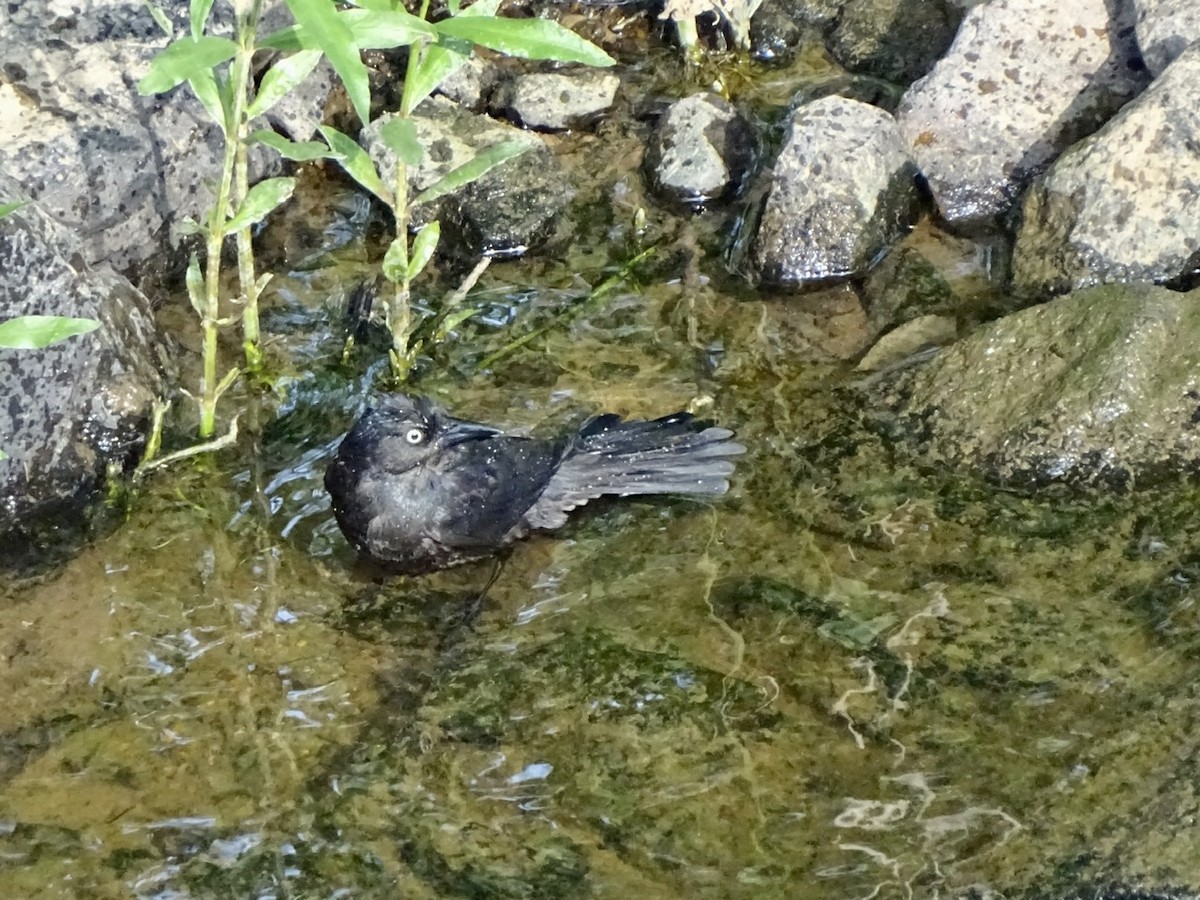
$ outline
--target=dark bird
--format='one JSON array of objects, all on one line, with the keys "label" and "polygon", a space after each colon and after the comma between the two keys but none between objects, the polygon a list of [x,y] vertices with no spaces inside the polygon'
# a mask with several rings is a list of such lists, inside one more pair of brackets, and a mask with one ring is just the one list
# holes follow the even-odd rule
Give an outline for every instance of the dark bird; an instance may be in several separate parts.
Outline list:
[{"label": "dark bird", "polygon": [[419,574],[486,557],[535,530],[562,527],[570,511],[602,495],[673,494],[711,496],[725,494],[734,465],[730,458],[746,452],[728,429],[700,426],[689,413],[680,412],[650,421],[623,419],[610,413],[589,419],[576,432],[552,441],[507,434],[497,428],[456,418],[426,398],[392,395],[381,398],[361,416],[342,441],[324,479],[339,527],[361,556],[401,573]]}]

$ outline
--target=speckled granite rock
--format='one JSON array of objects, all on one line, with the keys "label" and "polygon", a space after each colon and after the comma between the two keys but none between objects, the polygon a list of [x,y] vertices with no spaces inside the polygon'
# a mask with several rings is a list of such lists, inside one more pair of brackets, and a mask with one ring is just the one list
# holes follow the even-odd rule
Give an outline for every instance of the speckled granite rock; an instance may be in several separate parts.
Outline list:
[{"label": "speckled granite rock", "polygon": [[899,378],[884,401],[897,410],[896,433],[925,464],[954,466],[1003,484],[1027,486],[1059,481],[1081,484],[1143,484],[1157,477],[1200,468],[1200,293],[1183,294],[1148,285],[1099,287],[1065,296],[992,322],[941,353],[928,364]]},{"label": "speckled granite rock", "polygon": [[1018,291],[1037,297],[1100,283],[1138,281],[1160,282],[1194,275],[1200,260],[1200,207],[1197,203],[1200,166],[1200,45],[1187,50],[1148,90],[1095,135],[1072,148],[1028,191],[1013,257],[1013,282]]},{"label": "speckled granite rock", "polygon": [[789,288],[853,277],[865,273],[914,222],[916,210],[915,167],[905,149],[893,118],[886,112],[854,100],[831,96],[798,108],[791,117],[785,141],[772,171],[765,176],[766,197],[749,254],[751,276],[764,284]]},{"label": "speckled granite rock", "polygon": [[1011,208],[1021,190],[1068,146],[1096,129],[1143,88],[1146,79],[1137,67],[1137,53],[1126,5],[1099,0],[1077,0],[1071,3],[1048,3],[1043,0],[996,0],[970,8],[948,53],[927,76],[912,85],[896,113],[906,143],[928,181],[942,216],[948,223],[964,228],[993,227]]},{"label": "speckled granite rock", "polygon": [[[121,469],[138,460],[153,400],[165,391],[163,372],[170,366],[157,334],[147,299],[107,266],[88,267],[82,260],[79,241],[36,205],[28,205],[0,221],[0,310],[4,317],[34,314],[99,318],[100,329],[41,350],[0,350],[0,445],[9,456],[0,462],[0,534],[12,539],[13,528],[76,517],[112,466]],[[22,198],[16,181],[0,173],[0,197]]]},{"label": "speckled granite rock", "polygon": [[525,127],[541,131],[561,131],[584,126],[612,107],[621,81],[616,75],[597,70],[584,70],[573,73],[535,73],[516,76],[498,87],[491,101],[493,111]]},{"label": "speckled granite rock", "polygon": [[698,94],[674,102],[661,117],[649,142],[646,163],[654,188],[671,199],[689,206],[698,205],[733,194],[743,185],[757,156],[759,143],[750,123],[728,102],[714,95]]},{"label": "speckled granite rock", "polygon": [[1136,15],[1136,31],[1137,41],[1145,62],[1151,73],[1156,76],[1160,74],[1192,43],[1200,38],[1200,5],[1193,0],[1132,0]]},{"label": "speckled granite rock", "polygon": [[[106,260],[120,271],[162,252],[161,239],[177,247],[183,217],[199,218],[212,199],[207,185],[221,162],[219,130],[184,86],[163,97],[139,97],[135,84],[167,40],[142,3],[96,0],[85,5],[65,3],[10,4],[0,19],[0,102],[0,165],[42,204],[45,211],[83,236],[81,251],[88,262]],[[269,154],[254,155],[258,178],[276,165]],[[184,29],[186,3],[167,10]]]}]

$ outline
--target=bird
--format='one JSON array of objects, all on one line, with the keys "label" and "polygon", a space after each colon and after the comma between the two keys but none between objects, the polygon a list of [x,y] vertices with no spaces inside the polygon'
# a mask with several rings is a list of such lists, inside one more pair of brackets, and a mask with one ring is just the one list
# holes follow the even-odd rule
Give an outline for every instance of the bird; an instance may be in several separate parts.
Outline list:
[{"label": "bird", "polygon": [[628,419],[609,413],[594,416],[573,431],[550,440],[511,434],[489,425],[457,418],[429,398],[398,393],[376,397],[345,435],[327,469],[324,481],[338,526],[361,558],[398,574],[419,575],[489,557],[534,531],[551,531],[564,525],[571,511],[598,497],[665,494],[713,497],[726,494],[736,458],[746,452],[729,429],[699,423],[690,413],[678,412],[651,420]]}]

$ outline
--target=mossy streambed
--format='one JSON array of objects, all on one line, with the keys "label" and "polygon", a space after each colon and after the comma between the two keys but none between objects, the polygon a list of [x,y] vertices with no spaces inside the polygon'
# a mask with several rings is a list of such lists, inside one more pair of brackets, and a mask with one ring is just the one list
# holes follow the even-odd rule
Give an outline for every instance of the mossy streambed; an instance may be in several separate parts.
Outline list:
[{"label": "mossy streambed", "polygon": [[[552,430],[600,408],[647,416],[690,407],[734,429],[749,449],[727,500],[710,505],[675,501],[596,504],[560,533],[520,544],[479,606],[486,564],[416,580],[380,580],[357,567],[333,524],[320,485],[325,458],[362,403],[382,357],[368,339],[344,364],[336,311],[350,286],[370,270],[360,207],[347,193],[283,230],[276,252],[295,267],[275,282],[266,321],[277,378],[271,389],[236,400],[247,436],[237,450],[154,476],[130,499],[128,517],[60,566],[3,582],[0,646],[0,897],[746,897],[941,897],[1074,886],[1077,871],[1118,851],[1128,870],[1200,877],[1189,841],[1137,843],[1136,816],[1163,796],[1195,749],[1197,494],[1189,484],[1118,496],[1010,493],[919,467],[874,433],[835,350],[857,326],[845,293],[760,300],[689,249],[706,248],[708,225],[662,217],[634,227],[638,196],[607,190],[557,262],[495,263],[472,300],[482,311],[423,373],[421,386],[472,419]],[[609,135],[578,150],[603,182],[628,149]],[[650,245],[660,252],[595,301],[585,298]]]}]

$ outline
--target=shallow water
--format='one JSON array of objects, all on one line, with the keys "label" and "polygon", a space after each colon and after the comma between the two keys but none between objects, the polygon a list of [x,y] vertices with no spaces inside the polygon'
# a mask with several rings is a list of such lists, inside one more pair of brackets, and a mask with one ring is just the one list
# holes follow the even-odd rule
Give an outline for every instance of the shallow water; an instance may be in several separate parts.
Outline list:
[{"label": "shallow water", "polygon": [[[598,503],[556,536],[537,536],[516,548],[481,604],[487,564],[414,580],[382,580],[357,566],[333,523],[320,483],[325,461],[380,372],[378,345],[366,342],[343,364],[337,314],[349,286],[371,268],[365,212],[350,193],[322,184],[318,203],[263,252],[292,262],[274,284],[266,320],[274,385],[257,395],[244,389],[224,409],[242,416],[239,449],[153,475],[128,501],[128,517],[60,567],[3,582],[0,627],[0,897],[930,897],[1023,885],[1088,847],[1088,839],[1153,796],[1156,776],[1196,747],[1187,727],[1198,663],[1192,585],[1195,491],[1182,485],[1116,498],[1009,494],[906,459],[868,427],[873,413],[847,388],[861,311],[845,290],[787,300],[752,296],[709,255],[725,226],[717,214],[689,221],[654,212],[639,226],[637,180],[619,175],[629,146],[612,134],[568,147],[597,176],[589,216],[560,248],[561,262],[495,263],[470,299],[482,313],[423,368],[421,385],[467,417],[549,432],[600,408],[649,416],[689,407],[734,429],[748,448],[729,498],[709,504],[675,500]],[[660,250],[599,300],[586,296],[649,246]],[[187,313],[166,308],[164,325],[187,330]]]}]

